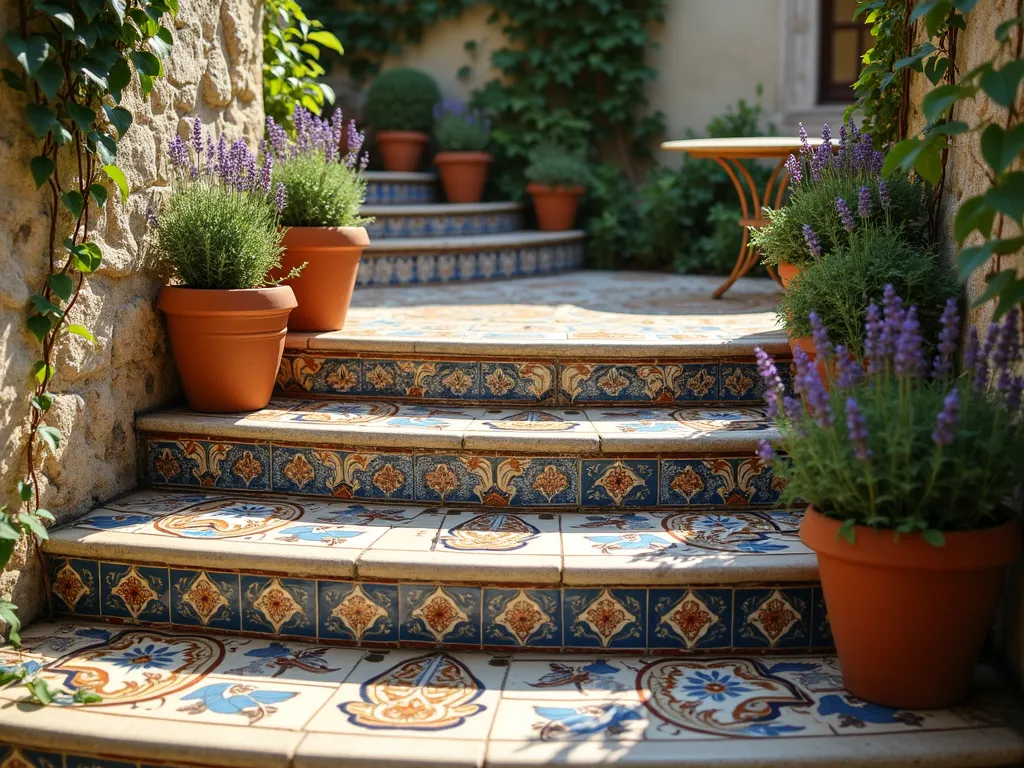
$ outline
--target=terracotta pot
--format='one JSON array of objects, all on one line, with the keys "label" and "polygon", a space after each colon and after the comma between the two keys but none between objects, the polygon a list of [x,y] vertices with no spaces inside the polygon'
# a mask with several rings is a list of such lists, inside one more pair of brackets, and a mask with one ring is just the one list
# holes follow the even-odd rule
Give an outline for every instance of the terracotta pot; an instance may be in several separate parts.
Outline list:
[{"label": "terracotta pot", "polygon": [[377,143],[386,170],[392,172],[414,172],[419,170],[424,149],[428,140],[428,136],[425,132],[411,131],[381,131],[376,134]]},{"label": "terracotta pot", "polygon": [[776,270],[784,289],[788,288],[793,279],[802,271],[801,268],[789,262],[784,262],[780,261],[776,266]]},{"label": "terracotta pot", "polygon": [[282,267],[270,273],[273,280],[281,279],[292,269],[305,264],[298,277],[288,280],[284,284],[291,287],[298,303],[289,320],[289,329],[297,331],[331,331],[343,328],[355,285],[362,251],[371,243],[364,227],[291,227],[286,230],[282,240],[285,251],[282,257]]},{"label": "terracotta pot", "polygon": [[493,159],[491,154],[483,152],[443,152],[435,155],[434,162],[438,169],[446,198],[449,203],[478,203],[481,199],[489,167]]},{"label": "terracotta pot", "polygon": [[919,534],[901,535],[897,541],[892,531],[856,526],[854,545],[838,535],[840,523],[808,507],[799,533],[803,542],[817,553],[820,577],[845,686],[861,699],[896,708],[938,708],[955,704],[966,696],[974,668],[997,604],[1006,566],[1019,554],[1021,530],[1017,520],[977,531],[945,533],[945,547],[930,546]]},{"label": "terracotta pot", "polygon": [[791,350],[795,352],[798,348],[803,350],[808,358],[809,362],[815,362],[817,355],[816,346],[812,337],[792,337],[787,330]]},{"label": "terracotta pot", "polygon": [[546,231],[563,231],[572,229],[575,219],[580,197],[585,191],[584,187],[580,186],[567,187],[563,186],[553,187],[536,183],[532,183],[527,186],[527,191],[532,195],[538,221],[539,229]]},{"label": "terracotta pot", "polygon": [[297,306],[293,290],[286,286],[233,290],[213,290],[166,286],[160,292],[156,306],[165,313],[172,350],[188,403],[193,410],[204,412],[233,412],[257,410],[266,406],[270,399],[284,348],[289,313]]}]

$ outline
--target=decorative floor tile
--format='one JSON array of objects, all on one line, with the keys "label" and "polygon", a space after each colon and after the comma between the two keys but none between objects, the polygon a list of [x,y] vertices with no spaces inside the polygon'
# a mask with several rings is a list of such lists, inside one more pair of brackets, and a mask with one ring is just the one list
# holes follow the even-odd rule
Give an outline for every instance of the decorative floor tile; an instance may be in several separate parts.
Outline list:
[{"label": "decorative floor tile", "polygon": [[733,626],[733,644],[738,648],[768,648],[807,647],[811,640],[812,615],[811,588],[760,588],[756,589],[736,589],[734,595]]},{"label": "decorative floor tile", "polygon": [[403,205],[426,204],[436,202],[439,196],[437,178],[429,174],[422,173],[398,174],[383,172],[366,172],[364,175],[367,181],[365,205],[369,206],[384,205]]},{"label": "decorative floor tile", "polygon": [[477,587],[461,587],[433,585],[403,584],[400,588],[400,605],[401,617],[400,640],[407,641],[454,645],[479,645],[481,641],[481,589]]},{"label": "decorative floor tile", "polygon": [[469,206],[457,206],[458,212],[450,210],[455,206],[447,204],[421,208],[414,213],[405,210],[385,207],[380,209],[373,208],[367,215],[376,219],[366,227],[371,240],[376,241],[393,238],[452,237],[501,234],[521,230],[522,216],[518,204],[478,204],[478,207],[487,209],[474,212],[469,210]]},{"label": "decorative floor tile", "polygon": [[488,645],[504,645],[535,648],[544,647],[561,647],[563,643],[562,624],[562,595],[559,589],[531,589],[483,588],[484,631],[483,644]]},{"label": "decorative floor tile", "polygon": [[102,615],[149,622],[166,622],[170,621],[169,574],[167,567],[128,566],[102,562],[100,568]]},{"label": "decorative floor tile", "polygon": [[333,582],[320,580],[318,584],[318,617],[320,638],[349,641],[355,643],[398,642],[400,618],[399,611],[398,584],[388,584]]},{"label": "decorative floor tile", "polygon": [[511,553],[530,555],[561,555],[558,518],[553,515],[524,514],[518,515],[503,511],[492,511],[481,513],[474,511],[448,511],[442,523],[435,550],[441,552]]},{"label": "decorative floor tile", "polygon": [[241,622],[243,631],[271,634],[275,636],[290,635],[315,638],[317,633],[316,600],[316,585],[313,580],[270,577],[256,577],[243,575],[240,582],[242,605]]},{"label": "decorative floor tile", "polygon": [[184,439],[180,440],[150,440],[148,444],[148,464],[150,476],[162,484],[245,490],[269,490],[269,476],[267,470],[270,464],[269,444],[252,442],[217,442],[205,440]]},{"label": "decorative floor tile", "polygon": [[410,455],[361,452],[348,452],[326,449],[319,450],[301,446],[274,445],[272,490],[343,498],[373,499],[386,502],[412,499],[413,460]]},{"label": "decorative floor tile", "polygon": [[201,571],[171,568],[169,572],[171,587],[171,621],[176,624],[200,626],[216,629],[237,630],[241,628],[241,609],[239,579],[238,574]]},{"label": "decorative floor tile", "polygon": [[644,589],[565,589],[563,593],[565,647],[620,649],[642,649],[646,647],[646,613],[647,595]]},{"label": "decorative floor tile", "polygon": [[582,497],[581,506],[598,507],[650,506],[657,503],[657,489],[658,461],[654,459],[646,460],[605,460],[585,459],[581,461]]}]

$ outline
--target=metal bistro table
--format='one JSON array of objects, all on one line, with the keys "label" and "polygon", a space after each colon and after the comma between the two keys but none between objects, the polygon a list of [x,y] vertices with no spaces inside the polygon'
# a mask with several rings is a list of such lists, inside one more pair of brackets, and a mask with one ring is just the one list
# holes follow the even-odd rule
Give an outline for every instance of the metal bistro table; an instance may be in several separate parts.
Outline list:
[{"label": "metal bistro table", "polygon": [[[691,157],[715,160],[728,174],[740,198],[742,217],[740,224],[743,229],[742,244],[734,267],[728,279],[712,294],[713,298],[721,298],[731,286],[757,264],[760,255],[755,248],[748,248],[749,227],[759,227],[766,223],[761,210],[771,204],[774,190],[774,208],[781,204],[788,181],[788,175],[783,168],[789,155],[800,150],[803,142],[797,137],[742,137],[735,138],[674,140],[661,143],[662,150],[687,152]],[[748,170],[740,160],[775,159],[777,163],[762,194],[758,192],[757,185]],[[821,138],[807,140],[812,147],[818,147],[822,142]],[[769,273],[778,282],[775,271],[769,267]]]}]

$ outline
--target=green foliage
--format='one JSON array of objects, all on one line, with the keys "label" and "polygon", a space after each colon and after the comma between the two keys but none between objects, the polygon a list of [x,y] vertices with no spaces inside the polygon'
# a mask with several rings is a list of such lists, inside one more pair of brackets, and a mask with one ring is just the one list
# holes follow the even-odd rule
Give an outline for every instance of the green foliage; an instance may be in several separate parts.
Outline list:
[{"label": "green foliage", "polygon": [[780,320],[793,337],[810,337],[813,331],[807,317],[814,311],[829,330],[832,343],[845,345],[858,360],[864,358],[863,333],[867,308],[872,302],[881,306],[885,285],[892,285],[907,305],[917,305],[922,333],[926,339],[938,338],[941,314],[946,298],[958,295],[958,287],[953,273],[941,264],[934,253],[918,244],[907,242],[899,225],[885,224],[859,227],[849,241],[810,264],[790,285],[778,309]]},{"label": "green foliage", "polygon": [[[102,251],[90,238],[95,208],[103,208],[109,197],[106,179],[118,187],[122,201],[130,194],[125,176],[116,163],[119,143],[133,123],[132,113],[122,105],[123,91],[137,81],[143,97],[148,96],[156,78],[163,75],[162,60],[170,53],[173,40],[170,28],[163,23],[178,12],[178,0],[122,0],[105,2],[75,0],[17,1],[17,31],[10,31],[3,40],[16,61],[15,68],[0,70],[7,88],[22,95],[11,98],[39,141],[38,154],[25,160],[36,188],[44,190],[49,228],[46,277],[38,291],[30,296],[25,327],[40,343],[40,356],[31,366],[31,392],[26,449],[27,474],[18,484],[18,504],[0,506],[0,570],[6,566],[19,542],[26,538],[35,543],[46,537],[54,516],[40,505],[40,466],[47,453],[55,454],[64,438],[60,430],[45,421],[54,401],[48,390],[56,372],[57,352],[69,333],[95,342],[93,334],[84,325],[69,320],[87,277],[101,266]],[[11,643],[20,644],[17,605],[0,600],[0,619],[7,625]],[[28,686],[35,699],[44,704],[51,700],[45,684]],[[45,575],[40,548],[34,548]]]},{"label": "green foliage", "polygon": [[[684,155],[679,171],[663,168],[651,170],[645,182],[634,191],[622,170],[611,164],[598,165],[587,211],[588,253],[592,265],[602,268],[634,268],[638,266],[687,273],[728,273],[735,262],[742,238],[742,230],[738,225],[741,213],[735,189],[724,170],[714,162]],[[759,101],[751,104],[741,98],[736,105],[710,121],[703,134],[714,138],[764,135],[760,126],[762,111]],[[758,163],[747,162],[743,165],[762,188],[771,171]],[[687,138],[696,138],[696,133],[688,132]]]},{"label": "green foliage", "polygon": [[781,261],[801,265],[809,264],[813,258],[804,234],[804,226],[809,225],[818,238],[823,254],[828,254],[849,243],[849,235],[844,228],[836,203],[839,198],[845,200],[851,211],[856,212],[859,193],[862,186],[869,186],[872,201],[870,221],[878,225],[888,220],[901,223],[905,238],[912,244],[921,245],[926,241],[927,211],[922,185],[902,174],[886,180],[891,201],[890,211],[886,213],[881,203],[877,180],[868,173],[854,177],[832,173],[826,170],[819,183],[797,186],[792,189],[788,202],[781,208],[764,212],[768,223],[751,234],[751,242],[761,250],[766,264],[775,265]]},{"label": "green foliage", "polygon": [[325,104],[333,104],[336,96],[330,86],[318,80],[326,71],[320,60],[324,48],[339,55],[343,53],[342,45],[334,33],[325,29],[321,21],[308,18],[296,0],[266,0],[263,13],[263,74],[264,108],[267,116],[272,117],[280,124],[289,126],[296,104],[319,116]]},{"label": "green foliage", "polygon": [[275,183],[283,183],[286,190],[286,205],[280,218],[283,226],[313,226],[322,227],[363,226],[369,220],[359,216],[359,210],[365,198],[366,183],[358,173],[341,162],[327,161],[321,151],[300,153],[277,164],[274,169],[273,178]]},{"label": "green foliage", "polygon": [[437,120],[434,127],[434,137],[439,151],[452,152],[479,152],[487,149],[490,138],[490,127],[489,122],[479,111],[470,111],[463,114],[451,112],[440,115]]},{"label": "green foliage", "polygon": [[871,33],[875,40],[874,45],[863,55],[863,65],[858,79],[853,86],[857,101],[846,110],[844,119],[849,120],[853,112],[863,114],[863,130],[872,136],[879,146],[890,146],[900,138],[901,127],[900,123],[903,85],[912,65],[920,66],[920,57],[928,52],[919,47],[916,54],[908,59],[905,55],[907,42],[907,0],[859,0],[855,18],[863,18],[864,23],[871,25]]},{"label": "green foliage", "polygon": [[473,94],[473,103],[491,115],[496,125],[492,137],[495,159],[492,175],[503,195],[517,199],[523,192],[522,168],[531,151],[542,143],[554,143],[581,154],[594,147],[605,147],[633,181],[636,165],[649,162],[654,141],[664,130],[664,117],[660,112],[648,113],[645,89],[658,73],[646,64],[647,53],[653,47],[652,30],[664,21],[664,0],[494,0],[488,23],[500,26],[508,45],[492,53],[490,63],[498,75]]},{"label": "green foliage", "polygon": [[186,180],[177,186],[159,215],[155,241],[155,255],[185,287],[201,289],[246,289],[268,285],[267,274],[280,265],[282,233],[279,228],[278,213],[271,202],[264,197],[232,189],[203,174],[196,181]]},{"label": "green foliage", "polygon": [[364,115],[368,123],[378,131],[399,130],[430,132],[434,122],[433,109],[441,100],[440,90],[432,77],[426,73],[415,69],[399,68],[383,72],[374,79],[367,93],[364,109]]},{"label": "green foliage", "polygon": [[550,144],[543,144],[532,150],[529,156],[529,163],[525,170],[525,174],[527,181],[553,187],[566,186],[591,186],[592,176],[588,165],[583,157],[565,148]]}]

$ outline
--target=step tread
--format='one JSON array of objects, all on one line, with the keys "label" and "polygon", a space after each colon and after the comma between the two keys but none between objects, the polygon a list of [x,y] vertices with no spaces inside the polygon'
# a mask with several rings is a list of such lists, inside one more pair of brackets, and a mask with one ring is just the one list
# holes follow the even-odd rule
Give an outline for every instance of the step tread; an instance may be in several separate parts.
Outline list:
[{"label": "step tread", "polygon": [[[460,767],[617,764],[631,766],[848,766],[888,768],[1015,765],[1024,759],[1024,739],[1016,729],[1021,709],[990,669],[979,668],[970,700],[958,708],[920,712],[897,711],[865,704],[844,692],[833,656],[791,656],[668,658],[614,655],[506,654],[397,650],[384,653],[212,634],[202,635],[83,623],[38,623],[25,630],[23,651],[1,650],[5,664],[42,665],[41,677],[56,685],[83,678],[100,681],[107,698],[96,706],[57,706],[44,713],[31,703],[0,707],[0,742],[25,750],[131,759],[133,766],[149,761],[255,768],[353,768],[371,765]],[[707,677],[718,673],[732,689],[722,702],[706,693]],[[7,686],[0,695],[7,702],[23,699],[24,688]],[[396,712],[416,710],[416,727],[396,719]]]},{"label": "step tread", "polygon": [[141,415],[136,421],[137,429],[148,433],[285,440],[332,445],[533,453],[567,452],[576,455],[662,454],[688,452],[753,451],[761,439],[773,440],[778,435],[763,406],[679,405],[670,407],[592,406],[567,409],[410,404],[383,399],[350,402],[328,399],[274,397],[266,408],[254,412],[234,414],[203,414],[183,408]]},{"label": "step tread", "polygon": [[361,215],[377,217],[398,216],[419,216],[424,217],[447,216],[459,216],[520,211],[524,209],[525,205],[512,201],[501,201],[497,202],[465,203],[426,203],[389,205],[385,204],[365,205],[360,210]]},{"label": "step tread", "polygon": [[438,179],[438,175],[430,172],[403,172],[381,171],[364,171],[360,176],[369,183],[380,182],[436,182]]},{"label": "step tread", "polygon": [[239,569],[328,578],[583,586],[712,584],[723,585],[757,582],[809,582],[817,580],[816,561],[797,536],[801,514],[775,510],[735,509],[715,511],[636,510],[613,512],[530,513],[497,508],[471,510],[395,504],[373,506],[341,501],[318,501],[285,496],[243,496],[194,491],[137,491],[108,503],[52,533],[44,548],[49,555],[199,568]]},{"label": "step tread", "polygon": [[404,238],[383,238],[371,243],[364,252],[364,258],[373,256],[379,253],[389,253],[399,251],[452,251],[485,249],[497,251],[519,248],[525,246],[580,242],[585,239],[586,233],[581,230],[571,230],[559,232],[546,232],[527,230],[481,235]]}]

